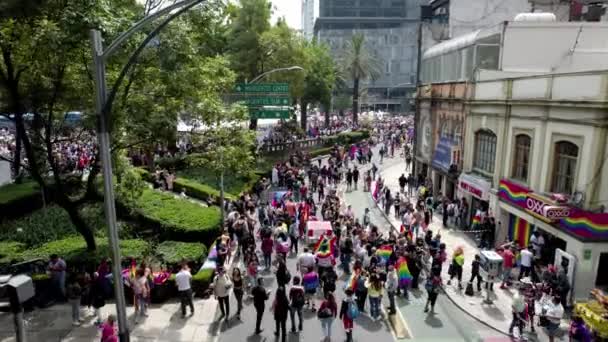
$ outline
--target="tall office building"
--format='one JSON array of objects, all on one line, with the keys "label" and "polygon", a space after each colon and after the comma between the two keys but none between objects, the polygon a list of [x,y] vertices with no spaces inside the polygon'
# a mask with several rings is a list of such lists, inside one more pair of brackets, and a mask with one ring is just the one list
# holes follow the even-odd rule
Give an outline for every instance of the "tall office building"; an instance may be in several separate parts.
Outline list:
[{"label": "tall office building", "polygon": [[411,102],[416,83],[417,57],[417,29],[420,16],[420,7],[422,0],[319,0],[319,16],[315,21],[314,34],[317,39],[328,44],[334,56],[338,59],[343,55],[348,42],[355,33],[362,33],[365,37],[366,47],[374,54],[380,62],[382,67],[380,78],[375,80],[368,80],[360,86],[364,95],[360,102],[363,109],[387,110],[391,112],[411,112]]},{"label": "tall office building", "polygon": [[314,33],[314,26],[315,20],[319,14],[319,0],[302,0],[302,9],[301,13],[302,19],[301,18],[302,26],[302,32],[305,38],[309,40],[313,39]]}]

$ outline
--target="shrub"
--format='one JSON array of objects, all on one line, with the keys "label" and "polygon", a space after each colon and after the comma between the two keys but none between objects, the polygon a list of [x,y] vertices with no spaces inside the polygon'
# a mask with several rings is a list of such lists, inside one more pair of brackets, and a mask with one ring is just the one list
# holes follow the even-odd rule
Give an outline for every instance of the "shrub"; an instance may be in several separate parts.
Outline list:
[{"label": "shrub", "polygon": [[181,263],[182,260],[191,261],[199,265],[207,255],[207,249],[202,243],[170,241],[165,241],[156,246],[155,250],[158,256],[167,264],[173,265]]},{"label": "shrub", "polygon": [[[190,197],[198,199],[202,201],[209,201],[215,203],[219,203],[220,191],[215,189],[210,186],[206,184],[202,184],[192,180],[184,178],[177,178],[174,182],[174,191],[179,192],[184,190],[186,194]],[[225,193],[225,198],[234,198],[227,193]]]},{"label": "shrub", "polygon": [[332,150],[332,147],[323,147],[325,148],[320,148],[312,150],[311,150],[309,154],[310,154],[311,158],[319,157],[320,156],[330,154]]},{"label": "shrub", "polygon": [[[16,220],[4,222],[0,226],[0,240],[10,240],[22,243],[29,247],[38,246],[49,241],[58,240],[69,236],[76,235],[77,231],[65,210],[55,205],[52,205],[36,211],[26,216]],[[85,206],[79,210],[86,223],[94,230],[98,230],[105,226],[103,212],[101,204],[94,204]]]},{"label": "shrub", "polygon": [[[64,258],[69,267],[76,267],[93,264],[97,264],[102,258],[107,258],[111,256],[111,251],[109,247],[107,239],[99,238],[96,239],[97,247],[96,251],[87,251],[86,244],[83,238],[79,236],[73,236],[66,238],[46,243],[37,248],[27,250],[21,253],[21,259],[26,260],[39,258],[46,259],[52,254],[56,254]],[[130,240],[121,240],[119,244],[123,261],[127,261],[133,258],[140,260],[149,254],[150,250],[150,246],[148,242],[143,240],[132,239]]]},{"label": "shrub", "polygon": [[[189,168],[177,172],[177,174],[180,178],[182,180],[186,179],[206,186],[211,189],[214,189],[219,197],[219,178],[214,172],[203,168]],[[251,186],[253,175],[245,176],[232,173],[227,173],[224,178],[224,187],[226,195],[236,197],[242,192],[248,190]]]},{"label": "shrub", "polygon": [[209,288],[209,285],[213,282],[213,278],[215,274],[215,269],[204,269],[196,273],[192,278],[192,285],[194,293],[201,298],[205,295],[205,291]]},{"label": "shrub", "polygon": [[13,263],[13,261],[19,261],[21,258],[21,253],[26,247],[25,245],[19,242],[11,241],[4,241],[0,243],[0,264],[6,264]]},{"label": "shrub", "polygon": [[135,210],[139,217],[138,218],[143,225],[156,230],[161,236],[160,240],[193,241],[208,243],[217,237],[221,223],[221,216],[219,207],[204,207],[198,204],[185,199],[177,198],[171,194],[164,193],[146,188],[138,202],[138,208]]}]

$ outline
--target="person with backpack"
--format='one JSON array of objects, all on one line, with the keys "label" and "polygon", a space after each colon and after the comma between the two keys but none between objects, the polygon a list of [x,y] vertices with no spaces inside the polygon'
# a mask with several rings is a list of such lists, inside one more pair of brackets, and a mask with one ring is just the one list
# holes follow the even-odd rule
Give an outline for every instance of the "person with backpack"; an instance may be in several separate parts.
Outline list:
[{"label": "person with backpack", "polygon": [[300,284],[300,277],[296,276],[293,279],[293,285],[289,292],[290,307],[291,329],[291,333],[296,333],[295,322],[295,316],[297,312],[299,320],[298,330],[301,331],[303,330],[302,310],[304,306],[305,302],[305,295],[304,288]]},{"label": "person with backpack", "polygon": [[458,247],[455,251],[453,257],[452,264],[450,265],[449,272],[450,278],[447,283],[447,285],[451,285],[451,281],[455,276],[458,280],[458,288],[462,290],[462,286],[461,282],[462,280],[463,266],[465,261],[462,247]]},{"label": "person with backpack", "polygon": [[325,300],[321,304],[318,311],[317,315],[321,323],[325,342],[331,341],[331,327],[335,318],[337,317],[337,305],[333,293],[330,292],[325,295]]},{"label": "person with backpack", "polygon": [[356,301],[358,308],[359,312],[365,312],[365,302],[367,297],[368,291],[366,285],[365,287],[366,279],[364,272],[360,272],[360,273],[356,275],[355,290]]},{"label": "person with backpack", "polygon": [[303,285],[305,292],[305,305],[309,308],[312,306],[311,310],[314,312],[316,311],[315,302],[311,299],[316,293],[319,286],[319,279],[318,274],[314,271],[314,267],[310,267],[305,273],[303,277]]},{"label": "person with backpack", "polygon": [[339,318],[342,320],[344,329],[346,334],[346,342],[352,342],[353,340],[352,336],[354,325],[354,321],[359,315],[359,311],[353,297],[353,290],[349,288],[345,290],[346,298],[344,298],[341,305]]},{"label": "person with backpack", "polygon": [[264,236],[262,240],[261,247],[264,259],[264,265],[266,270],[270,269],[271,265],[271,258],[274,245],[274,244],[273,240],[271,236]]}]

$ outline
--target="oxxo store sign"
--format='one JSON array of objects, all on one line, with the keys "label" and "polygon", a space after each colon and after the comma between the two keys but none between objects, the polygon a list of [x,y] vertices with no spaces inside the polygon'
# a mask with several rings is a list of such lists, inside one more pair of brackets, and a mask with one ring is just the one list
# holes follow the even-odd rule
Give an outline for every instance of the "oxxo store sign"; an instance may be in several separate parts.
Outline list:
[{"label": "oxxo store sign", "polygon": [[544,197],[533,194],[528,194],[526,198],[525,206],[527,211],[533,215],[547,222],[552,222],[560,220],[560,219],[569,217],[571,213],[571,208],[564,206],[559,206],[555,205],[552,201]]}]

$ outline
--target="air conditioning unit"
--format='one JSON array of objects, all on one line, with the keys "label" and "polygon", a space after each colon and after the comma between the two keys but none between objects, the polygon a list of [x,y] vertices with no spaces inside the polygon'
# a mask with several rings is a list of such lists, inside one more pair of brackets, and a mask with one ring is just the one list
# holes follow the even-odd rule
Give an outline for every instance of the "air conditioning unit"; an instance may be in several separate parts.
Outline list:
[{"label": "air conditioning unit", "polygon": [[440,7],[435,10],[435,15],[447,15],[448,12],[446,7]]}]

